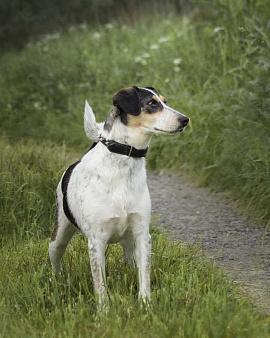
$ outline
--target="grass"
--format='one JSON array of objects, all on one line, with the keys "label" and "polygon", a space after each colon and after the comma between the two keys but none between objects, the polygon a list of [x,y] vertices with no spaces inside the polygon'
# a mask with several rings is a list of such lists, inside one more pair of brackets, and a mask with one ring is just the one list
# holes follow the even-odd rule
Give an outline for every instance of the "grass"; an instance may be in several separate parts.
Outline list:
[{"label": "grass", "polygon": [[120,87],[136,85],[141,86],[150,85],[156,87],[166,97],[169,104],[190,117],[190,123],[184,135],[154,138],[148,157],[148,167],[154,169],[169,169],[185,171],[188,175],[196,177],[198,184],[212,184],[216,189],[230,191],[232,197],[244,203],[244,211],[266,221],[270,215],[270,183],[269,144],[270,140],[269,101],[269,33],[267,26],[269,7],[261,1],[219,1],[211,3],[211,13],[204,2],[187,15],[181,17],[170,14],[165,17],[160,14],[151,18],[146,16],[129,26],[117,22],[88,29],[86,25],[71,28],[70,33],[49,35],[19,52],[9,52],[1,55],[0,76],[1,95],[0,100],[1,111],[0,122],[2,131],[13,141],[28,137],[73,145],[81,149],[87,149],[88,144],[82,128],[82,115],[84,100],[88,99],[99,120],[103,120],[111,106],[112,96]]},{"label": "grass", "polygon": [[55,206],[55,188],[64,169],[88,148],[89,142],[84,135],[82,123],[83,104],[86,97],[93,107],[99,121],[104,119],[110,108],[113,93],[123,86],[153,86],[166,96],[168,103],[191,118],[186,133],[172,137],[154,138],[147,158],[149,168],[164,170],[180,170],[196,177],[199,184],[211,184],[217,189],[230,191],[232,196],[244,203],[247,213],[254,214],[261,219],[268,220],[270,215],[269,128],[269,33],[266,29],[270,6],[261,1],[229,1],[219,0],[211,3],[211,12],[208,2],[203,2],[186,16],[164,15],[144,16],[128,27],[119,22],[88,29],[86,25],[71,28],[68,34],[56,33],[29,45],[20,52],[8,52],[0,54],[0,114],[1,136],[0,173],[1,246],[0,295],[0,337],[83,337],[87,336],[138,337],[270,337],[269,317],[257,313],[248,300],[239,295],[238,290],[222,277],[222,272],[206,261],[201,251],[195,247],[184,248],[168,240],[153,227],[152,278],[152,303],[149,309],[141,308],[137,301],[137,272],[121,264],[121,248],[113,245],[108,251],[108,289],[111,304],[107,315],[97,312],[85,239],[80,235],[71,243],[65,256],[63,274],[58,278],[52,275],[48,257],[48,239],[51,233]]},{"label": "grass", "polygon": [[75,151],[64,146],[57,146],[48,142],[22,141],[12,147],[6,137],[0,140],[2,152],[0,156],[1,186],[1,247],[0,258],[1,262],[0,279],[0,337],[102,337],[106,336],[117,337],[242,337],[268,337],[270,333],[269,317],[256,313],[249,301],[238,294],[237,289],[228,281],[224,279],[221,271],[205,260],[203,253],[196,247],[183,247],[178,243],[172,243],[152,226],[152,238],[153,242],[151,279],[152,283],[152,302],[149,309],[142,308],[137,300],[138,292],[136,271],[124,265],[121,260],[122,250],[118,245],[110,246],[107,255],[108,290],[110,297],[110,307],[106,315],[98,312],[94,296],[86,240],[80,234],[70,244],[64,258],[62,275],[58,278],[52,274],[48,256],[48,247],[54,216],[54,189],[65,166],[78,157]]}]

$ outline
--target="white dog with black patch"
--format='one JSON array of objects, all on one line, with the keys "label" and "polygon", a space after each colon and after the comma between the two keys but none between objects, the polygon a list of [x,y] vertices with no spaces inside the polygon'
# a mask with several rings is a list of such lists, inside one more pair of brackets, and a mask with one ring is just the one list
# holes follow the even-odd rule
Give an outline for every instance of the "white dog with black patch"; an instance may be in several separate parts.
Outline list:
[{"label": "white dog with black patch", "polygon": [[49,254],[54,272],[60,272],[60,261],[71,238],[79,230],[87,237],[88,243],[91,268],[95,290],[99,297],[100,304],[107,300],[105,268],[105,250],[107,244],[119,242],[123,248],[125,262],[132,262],[135,257],[139,275],[139,296],[145,301],[150,299],[150,269],[151,239],[149,233],[149,226],[151,214],[151,202],[146,180],[145,157],[151,138],[153,134],[171,134],[182,131],[188,123],[189,119],[184,115],[167,106],[163,97],[152,87],[139,88],[135,87],[121,89],[113,96],[113,107],[104,123],[96,123],[94,115],[87,101],[85,106],[84,125],[87,136],[96,141],[82,159],[69,167],[63,175],[57,189],[57,212],[54,230],[49,247]]}]

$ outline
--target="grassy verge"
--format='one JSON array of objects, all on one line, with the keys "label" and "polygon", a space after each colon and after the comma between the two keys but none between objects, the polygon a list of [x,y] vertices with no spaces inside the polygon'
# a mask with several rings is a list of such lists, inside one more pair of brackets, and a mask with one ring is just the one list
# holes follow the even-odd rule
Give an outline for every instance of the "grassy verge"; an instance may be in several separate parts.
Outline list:
[{"label": "grassy verge", "polygon": [[0,206],[2,219],[1,232],[0,309],[0,335],[4,337],[102,337],[106,336],[117,337],[229,337],[268,337],[270,333],[269,318],[256,312],[249,301],[239,296],[234,286],[223,278],[222,272],[204,260],[201,251],[194,247],[183,248],[177,243],[172,243],[153,228],[152,233],[153,244],[152,257],[152,303],[149,309],[141,308],[137,301],[137,282],[136,271],[124,265],[121,261],[122,250],[116,245],[110,246],[107,256],[108,289],[110,296],[110,307],[106,315],[98,313],[94,297],[86,242],[84,236],[78,236],[70,245],[65,256],[63,266],[63,274],[58,278],[52,275],[48,255],[48,238],[51,232],[54,214],[54,192],[56,184],[66,163],[78,157],[75,153],[49,143],[32,141],[18,143],[12,147],[6,139],[1,139],[0,171],[2,176],[1,185],[2,196]]},{"label": "grassy verge", "polygon": [[269,6],[259,1],[220,1],[212,2],[210,12],[207,6],[202,6],[183,18],[172,15],[149,17],[144,17],[132,26],[122,26],[118,21],[95,29],[82,26],[65,35],[56,34],[48,36],[19,53],[7,53],[1,56],[0,77],[1,95],[0,99],[1,111],[0,123],[3,131],[11,138],[32,137],[61,143],[64,139],[67,143],[87,148],[87,144],[82,127],[82,112],[85,98],[89,100],[100,121],[104,119],[110,107],[113,93],[122,87],[134,85],[143,86],[148,85],[156,87],[165,95],[169,104],[189,116],[191,120],[186,133],[172,138],[154,138],[148,158],[149,168],[183,170],[197,178],[199,184],[213,183],[218,189],[231,191],[233,196],[245,203],[245,211],[266,220],[270,217],[270,188],[269,139],[270,131],[269,108],[269,33],[266,29]]}]

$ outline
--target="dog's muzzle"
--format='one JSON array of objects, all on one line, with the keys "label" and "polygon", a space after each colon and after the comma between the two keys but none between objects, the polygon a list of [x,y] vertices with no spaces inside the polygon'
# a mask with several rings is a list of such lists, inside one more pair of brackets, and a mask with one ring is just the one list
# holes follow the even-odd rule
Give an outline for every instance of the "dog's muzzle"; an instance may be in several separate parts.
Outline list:
[{"label": "dog's muzzle", "polygon": [[184,127],[182,128],[186,127],[189,121],[189,118],[185,117],[187,116],[182,115],[179,117],[179,121],[181,125],[181,127]]}]

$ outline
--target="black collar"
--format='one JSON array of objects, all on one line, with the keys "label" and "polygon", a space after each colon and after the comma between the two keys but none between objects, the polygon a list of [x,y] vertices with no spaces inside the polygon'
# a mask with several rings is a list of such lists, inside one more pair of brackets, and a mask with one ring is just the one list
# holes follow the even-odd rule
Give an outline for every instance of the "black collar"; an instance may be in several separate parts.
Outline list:
[{"label": "black collar", "polygon": [[100,142],[102,142],[107,148],[110,152],[116,153],[130,157],[140,158],[141,157],[145,157],[148,150],[148,147],[144,149],[137,149],[131,146],[119,143],[115,141],[111,140],[107,140],[103,138],[100,138]]}]

